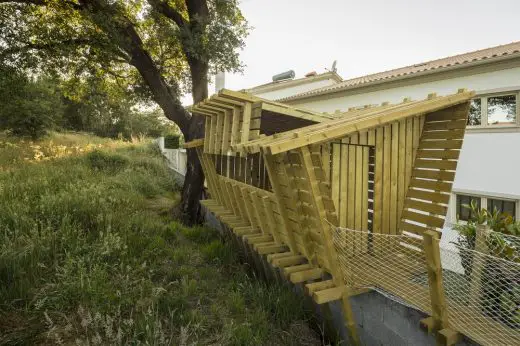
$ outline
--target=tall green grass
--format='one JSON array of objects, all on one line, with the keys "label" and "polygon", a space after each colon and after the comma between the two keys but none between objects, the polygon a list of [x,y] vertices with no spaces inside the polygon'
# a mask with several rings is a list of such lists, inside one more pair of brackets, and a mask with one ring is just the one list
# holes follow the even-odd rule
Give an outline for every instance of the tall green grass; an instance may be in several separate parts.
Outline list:
[{"label": "tall green grass", "polygon": [[170,219],[170,212],[177,200],[176,187],[171,175],[158,151],[148,144],[132,145],[111,145],[86,153],[39,162],[18,162],[0,173],[0,344],[112,344],[116,345],[137,344],[164,345],[219,344],[242,345],[318,343],[318,338],[301,322],[307,318],[300,300],[283,287],[270,287],[249,278],[238,262],[234,251],[212,230],[203,227],[187,228]]}]

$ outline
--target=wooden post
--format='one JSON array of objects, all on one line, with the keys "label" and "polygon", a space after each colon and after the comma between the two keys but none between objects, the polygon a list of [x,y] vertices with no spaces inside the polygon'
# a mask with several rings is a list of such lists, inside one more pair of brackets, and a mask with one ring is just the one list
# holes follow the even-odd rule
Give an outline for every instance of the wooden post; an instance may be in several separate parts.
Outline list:
[{"label": "wooden post", "polygon": [[[485,255],[487,255],[489,251],[486,240],[489,232],[489,227],[486,225],[476,225],[475,253],[473,255],[471,278],[470,291],[470,296],[478,307],[480,306],[480,302],[482,283],[482,276],[485,265]],[[482,255],[478,255],[478,253]],[[477,311],[479,310],[477,307]]]},{"label": "wooden post", "polygon": [[439,237],[439,233],[435,231],[429,230],[423,233],[423,243],[426,260],[426,264],[428,275],[428,279],[432,312],[433,325],[430,327],[434,330],[437,331],[448,327],[448,313],[446,305],[443,283],[441,262],[440,258]]},{"label": "wooden post", "polygon": [[312,197],[312,204],[318,215],[319,219],[319,227],[324,238],[324,246],[326,250],[327,259],[330,267],[334,283],[338,289],[341,289],[341,301],[342,309],[346,322],[346,327],[354,344],[359,345],[360,343],[357,331],[351,304],[349,298],[349,288],[345,285],[343,275],[341,269],[338,264],[338,257],[333,242],[333,236],[330,231],[330,226],[326,221],[327,216],[320,190],[318,180],[316,176],[309,149],[306,145],[299,150],[302,166],[306,176]]}]

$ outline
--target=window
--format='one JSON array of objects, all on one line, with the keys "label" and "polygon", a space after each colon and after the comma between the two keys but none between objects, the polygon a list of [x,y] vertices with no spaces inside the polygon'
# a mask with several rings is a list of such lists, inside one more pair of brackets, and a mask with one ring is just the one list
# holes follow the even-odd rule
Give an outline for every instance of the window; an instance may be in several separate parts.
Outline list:
[{"label": "window", "polygon": [[455,199],[454,201],[456,204],[454,209],[453,207],[451,216],[453,220],[457,220],[468,221],[471,217],[471,210],[463,206],[470,205],[472,201],[475,201],[478,210],[484,208],[490,212],[492,212],[496,209],[499,213],[505,213],[511,216],[515,219],[520,209],[518,209],[517,200],[510,200],[493,197],[475,196],[459,194],[455,194]]},{"label": "window", "polygon": [[487,199],[487,210],[491,212],[492,212],[496,209],[501,213],[506,213],[514,218],[516,217],[516,205],[514,201],[503,200],[497,199]]},{"label": "window", "polygon": [[509,93],[509,94],[485,96],[473,99],[470,104],[470,107],[468,121],[468,126],[484,127],[495,127],[516,125],[518,116],[517,113],[517,93]]},{"label": "window", "polygon": [[472,215],[471,214],[471,209],[467,207],[472,203],[470,202],[474,201],[478,205],[477,206],[480,211],[481,205],[481,199],[482,198],[478,197],[463,195],[457,195],[456,212],[459,220],[463,220],[465,221],[469,220]]},{"label": "window", "polygon": [[473,126],[477,125],[481,125],[482,111],[482,101],[479,97],[478,99],[475,99],[471,100],[470,107],[468,122],[468,125]]},{"label": "window", "polygon": [[505,96],[487,97],[487,111],[488,125],[493,125],[514,124],[516,121],[516,95],[503,95]]}]

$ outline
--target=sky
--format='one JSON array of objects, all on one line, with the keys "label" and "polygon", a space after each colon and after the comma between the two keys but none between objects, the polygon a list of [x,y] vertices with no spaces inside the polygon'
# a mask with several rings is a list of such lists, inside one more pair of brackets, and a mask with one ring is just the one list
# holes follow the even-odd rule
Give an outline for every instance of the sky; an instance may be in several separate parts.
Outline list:
[{"label": "sky", "polygon": [[[363,0],[359,1],[337,0],[242,0],[240,6],[245,17],[253,28],[246,40],[246,46],[241,53],[241,59],[246,66],[242,74],[226,74],[226,88],[236,90],[271,82],[272,75],[292,69],[299,78],[312,71],[322,73],[331,68],[333,61],[337,60],[338,73],[346,79],[498,45],[520,40],[520,0],[394,0]],[[214,93],[214,86],[210,85],[210,94]]]}]

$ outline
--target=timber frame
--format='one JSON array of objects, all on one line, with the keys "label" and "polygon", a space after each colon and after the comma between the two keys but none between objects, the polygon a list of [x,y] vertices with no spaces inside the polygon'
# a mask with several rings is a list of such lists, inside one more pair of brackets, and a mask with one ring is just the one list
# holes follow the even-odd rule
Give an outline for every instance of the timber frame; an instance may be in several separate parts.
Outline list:
[{"label": "timber frame", "polygon": [[[439,232],[443,225],[466,125],[470,101],[474,93],[461,89],[458,93],[441,97],[431,94],[426,100],[414,101],[405,98],[403,103],[353,109],[341,114],[323,114],[295,108],[242,93],[225,90],[193,107],[192,111],[206,116],[206,138],[186,143],[185,147],[195,147],[202,164],[211,198],[200,202],[239,238],[240,246],[256,258],[264,257],[270,268],[264,267],[267,277],[273,267],[294,284],[305,284],[305,290],[316,303],[326,307],[328,302],[340,300],[346,327],[354,344],[359,342],[349,297],[354,294],[346,284],[345,274],[340,267],[332,237],[333,226],[384,234],[410,234],[410,244],[422,238],[426,244],[438,245]],[[434,328],[445,334],[449,332],[442,303],[432,316]],[[422,249],[408,247],[406,251],[416,251],[427,261],[432,255]],[[432,279],[441,274],[432,272]]]}]

